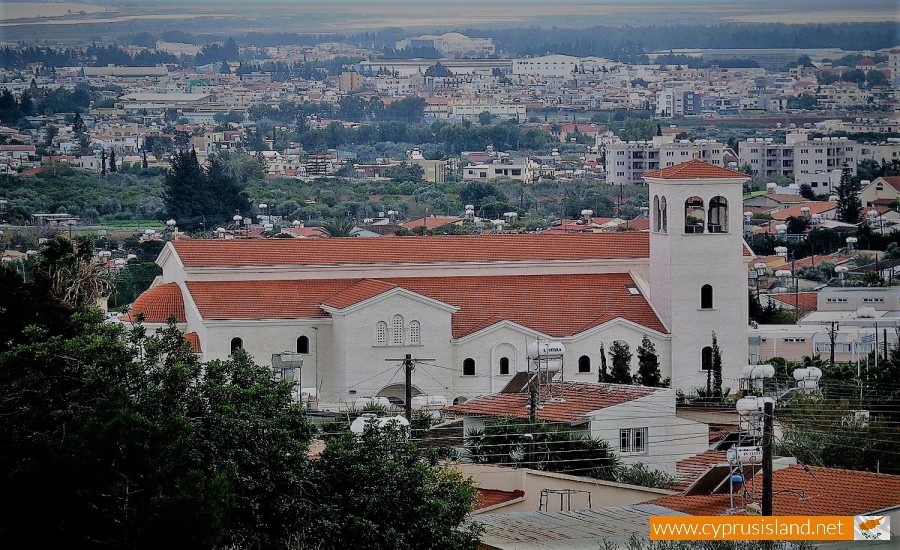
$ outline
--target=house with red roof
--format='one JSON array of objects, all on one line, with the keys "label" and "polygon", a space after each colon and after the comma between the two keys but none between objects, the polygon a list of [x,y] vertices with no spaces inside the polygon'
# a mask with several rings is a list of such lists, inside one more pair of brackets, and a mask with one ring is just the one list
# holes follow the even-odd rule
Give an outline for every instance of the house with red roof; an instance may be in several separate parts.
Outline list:
[{"label": "house with red roof", "polygon": [[[773,472],[773,515],[779,516],[860,515],[890,515],[900,518],[900,476],[858,471],[799,465],[791,465]],[[730,512],[731,504],[730,494],[718,491],[711,494],[688,495],[684,494],[669,495],[647,502],[673,511],[696,516],[746,515],[743,508]],[[749,494],[744,503],[762,503],[761,472],[748,481],[747,486]]]},{"label": "house with red roof", "polygon": [[[318,389],[320,403],[341,403],[368,396],[404,397],[404,386],[396,361],[406,355],[432,358],[413,378],[414,394],[440,394],[457,403],[498,392],[517,374],[530,369],[525,346],[534,340],[563,342],[568,350],[560,365],[565,381],[596,381],[601,351],[617,340],[635,351],[645,336],[657,347],[663,377],[670,376],[676,388],[692,388],[704,384],[713,329],[724,352],[724,378],[734,386],[747,360],[747,309],[727,305],[746,302],[746,263],[753,260],[741,232],[741,189],[748,176],[695,160],[647,175],[654,207],[648,231],[548,235],[514,234],[427,237],[178,240],[168,243],[157,260],[163,275],[136,300],[126,321],[141,312],[149,328],[161,326],[173,314],[180,329],[193,334],[204,359],[224,358],[240,347],[261,363],[284,351],[304,354],[301,387]],[[699,225],[686,223],[688,210]]]},{"label": "house with red roof", "polygon": [[900,176],[886,176],[877,178],[866,185],[860,191],[860,197],[862,204],[869,206],[880,204],[885,206],[889,206],[893,203],[900,200]]},{"label": "house with red roof", "polygon": [[[625,464],[640,462],[654,469],[675,475],[677,461],[705,452],[709,445],[709,428],[707,424],[676,417],[675,389],[627,385],[551,380],[541,386],[536,413],[538,420],[565,426],[568,431],[607,442],[611,450],[617,453]],[[506,388],[499,393],[474,399],[449,407],[445,412],[463,416],[464,433],[469,434],[471,430],[482,430],[491,423],[506,422],[508,418],[529,419],[530,394],[527,386],[521,385],[517,388]]]}]

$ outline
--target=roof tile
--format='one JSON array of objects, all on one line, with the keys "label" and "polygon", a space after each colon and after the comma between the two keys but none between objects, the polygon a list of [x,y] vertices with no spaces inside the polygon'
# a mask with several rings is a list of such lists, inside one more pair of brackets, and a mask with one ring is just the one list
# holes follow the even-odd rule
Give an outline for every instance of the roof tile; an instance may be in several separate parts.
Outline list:
[{"label": "roof tile", "polygon": [[724,168],[707,163],[697,159],[694,159],[689,161],[672,166],[645,173],[642,177],[649,178],[654,178],[678,180],[687,179],[734,179],[747,180],[751,177],[744,173]]},{"label": "roof tile", "polygon": [[392,264],[417,263],[607,259],[647,258],[649,254],[649,234],[642,232],[576,235],[533,235],[444,236],[322,239],[217,240],[179,240],[172,243],[179,257],[186,267],[298,265]]},{"label": "roof tile", "polygon": [[[659,389],[640,386],[575,382],[554,382],[552,386],[552,396],[542,402],[542,406],[537,412],[538,419],[550,422],[576,423],[584,420],[588,413],[648,396]],[[524,392],[495,394],[470,400],[444,409],[448,412],[464,415],[525,418],[529,418],[529,394]]]},{"label": "roof tile", "polygon": [[506,319],[554,337],[574,335],[617,318],[623,318],[658,332],[668,332],[643,295],[632,295],[627,288],[635,283],[629,274],[615,274],[458,277],[435,277],[364,279],[263,281],[195,281],[186,283],[203,319],[274,319],[326,317],[320,305],[344,308],[400,286],[410,291],[459,308],[452,318],[452,336],[457,339]]},{"label": "roof tile", "polygon": [[[774,502],[773,515],[860,515],[890,507],[900,505],[900,475],[879,474],[867,472],[808,466],[792,465],[786,468],[775,471],[773,475]],[[729,506],[729,495],[687,496],[680,494],[667,496],[647,502],[692,515],[724,515]],[[756,492],[754,497],[757,502],[761,501],[761,481],[757,480],[749,487],[755,487]]]},{"label": "roof tile", "polygon": [[135,301],[127,314],[121,319],[128,322],[136,320],[137,314],[143,313],[145,323],[165,323],[171,315],[175,316],[177,322],[185,322],[185,312],[183,299],[181,291],[177,283],[168,283],[153,287],[142,293]]}]

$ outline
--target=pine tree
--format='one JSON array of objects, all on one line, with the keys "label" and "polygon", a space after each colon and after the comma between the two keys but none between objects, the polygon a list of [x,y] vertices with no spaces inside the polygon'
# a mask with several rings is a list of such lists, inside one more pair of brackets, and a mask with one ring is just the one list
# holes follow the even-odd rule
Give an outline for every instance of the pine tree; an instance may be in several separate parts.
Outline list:
[{"label": "pine tree", "polygon": [[166,210],[166,217],[178,220],[179,225],[189,230],[193,230],[199,227],[204,216],[205,178],[197,158],[196,153],[192,151],[178,151],[171,158],[171,168],[166,174],[163,184],[163,199]]},{"label": "pine tree", "polygon": [[635,378],[637,382],[645,386],[653,387],[657,387],[661,386],[661,373],[659,367],[659,360],[655,346],[651,340],[645,334],[637,351],[639,367],[637,375]]},{"label": "pine tree", "polygon": [[836,215],[839,220],[851,224],[857,224],[860,220],[860,211],[862,207],[860,197],[861,185],[859,180],[853,177],[850,167],[845,164],[843,168],[839,186],[837,190],[837,196]]},{"label": "pine tree", "polygon": [[118,168],[116,162],[115,149],[111,149],[110,153],[109,162],[109,171],[112,173],[116,173]]},{"label": "pine tree", "polygon": [[632,354],[627,343],[618,340],[613,342],[610,351],[612,362],[612,367],[608,381],[612,383],[625,384],[632,384],[631,366]]},{"label": "pine tree", "polygon": [[147,152],[143,150],[142,159],[142,169],[147,171],[148,167]]},{"label": "pine tree", "polygon": [[104,176],[107,174],[107,166],[106,153],[105,149],[101,149],[101,175]]},{"label": "pine tree", "polygon": [[710,371],[712,378],[712,389],[715,395],[720,396],[722,395],[722,358],[721,351],[718,345],[715,332],[713,330],[712,337],[712,363]]}]

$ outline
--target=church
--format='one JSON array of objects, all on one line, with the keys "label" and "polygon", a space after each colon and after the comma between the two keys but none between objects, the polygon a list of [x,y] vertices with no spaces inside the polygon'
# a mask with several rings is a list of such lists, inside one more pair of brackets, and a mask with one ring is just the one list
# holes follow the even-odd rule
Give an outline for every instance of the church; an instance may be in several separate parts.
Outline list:
[{"label": "church", "polygon": [[616,341],[626,342],[633,354],[632,373],[637,372],[636,350],[645,335],[655,344],[663,377],[670,377],[672,387],[688,391],[705,385],[712,358],[712,334],[714,330],[722,356],[724,386],[736,388],[748,355],[746,271],[752,256],[742,236],[742,187],[747,175],[695,160],[645,174],[651,207],[651,231],[560,235],[502,234],[497,235],[320,239],[179,240],[168,243],[157,260],[163,274],[137,299],[123,323],[143,314],[147,328],[161,326],[171,315],[203,360],[222,359],[241,347],[259,363],[268,365],[273,354],[292,351],[303,356],[300,386],[315,389],[322,403],[352,402],[363,396],[403,397],[404,391],[402,360],[406,354],[420,360],[412,374],[413,394],[440,395],[455,403],[500,391],[516,373],[529,370],[526,348],[530,342],[561,342],[567,351],[556,368],[562,381],[597,381],[602,351]]}]

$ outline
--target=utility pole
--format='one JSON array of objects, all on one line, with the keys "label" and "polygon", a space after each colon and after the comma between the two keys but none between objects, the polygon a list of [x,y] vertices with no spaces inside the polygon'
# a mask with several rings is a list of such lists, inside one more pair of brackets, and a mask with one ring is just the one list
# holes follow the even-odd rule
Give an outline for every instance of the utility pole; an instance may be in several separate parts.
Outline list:
[{"label": "utility pole", "polygon": [[404,362],[405,374],[405,416],[407,420],[412,421],[412,408],[411,404],[412,392],[412,372],[414,368],[414,364],[411,357],[411,354],[406,354]]},{"label": "utility pole", "polygon": [[433,361],[437,359],[425,358],[412,358],[411,354],[405,354],[404,359],[385,359],[385,361],[391,362],[395,362],[399,361],[403,363],[405,374],[405,416],[407,420],[412,420],[412,408],[411,404],[412,394],[412,373],[415,368],[415,365],[420,362]]},{"label": "utility pole", "polygon": [[762,495],[762,516],[773,516],[773,432],[774,410],[774,402],[766,401],[764,404],[763,427],[763,448],[762,469],[763,478]]}]

